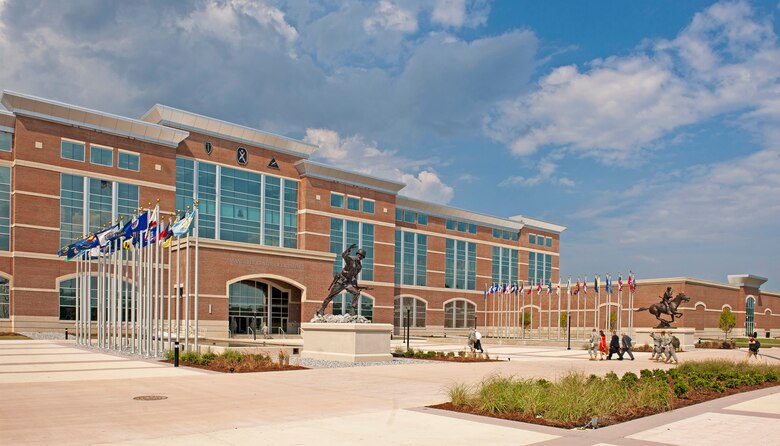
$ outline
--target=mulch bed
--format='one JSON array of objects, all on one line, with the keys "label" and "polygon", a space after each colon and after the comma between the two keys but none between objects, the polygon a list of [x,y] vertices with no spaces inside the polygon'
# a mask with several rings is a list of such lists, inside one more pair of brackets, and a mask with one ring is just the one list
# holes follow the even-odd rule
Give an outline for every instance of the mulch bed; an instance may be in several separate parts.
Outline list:
[{"label": "mulch bed", "polygon": [[0,332],[0,340],[29,340],[32,339],[28,337],[14,332]]},{"label": "mulch bed", "polygon": [[476,357],[444,357],[438,356],[440,357],[420,358],[411,358],[414,359],[420,359],[436,361],[449,362],[471,363],[484,362],[495,362],[500,360],[492,358],[489,359]]},{"label": "mulch bed", "polygon": [[[448,403],[427,406],[433,408],[490,417],[560,428],[570,429],[584,426],[590,419],[585,419],[578,423],[572,423],[546,419],[520,413],[513,413],[491,414],[470,406],[458,406]],[[780,385],[780,382],[766,382],[760,385],[746,386],[735,388],[727,388],[724,392],[708,391],[701,392],[691,389],[684,398],[670,397],[670,410],[676,409],[739,393],[751,391]],[[631,413],[622,414],[611,418],[605,418],[599,417],[599,427],[604,427],[660,413],[665,411],[655,411],[648,408]]]},{"label": "mulch bed", "polygon": [[[272,365],[274,366],[266,366],[256,367],[252,369],[244,368],[236,368],[233,373],[243,373],[266,372],[280,371],[299,370],[306,370],[306,367],[293,365],[283,366]],[[180,361],[178,365],[189,367],[198,368],[211,371],[225,373],[230,373],[229,367],[220,367],[216,365],[206,365],[187,363]],[[173,364],[173,360],[162,360],[162,362]]]}]

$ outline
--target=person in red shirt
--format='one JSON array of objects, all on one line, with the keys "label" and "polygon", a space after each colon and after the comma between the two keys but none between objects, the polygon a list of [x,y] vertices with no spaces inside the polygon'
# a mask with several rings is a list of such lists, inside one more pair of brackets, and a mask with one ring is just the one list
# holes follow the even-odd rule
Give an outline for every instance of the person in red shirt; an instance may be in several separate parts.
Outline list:
[{"label": "person in red shirt", "polygon": [[599,360],[603,360],[606,358],[607,352],[607,345],[606,338],[605,334],[603,330],[600,330],[600,339],[599,348],[600,356]]}]

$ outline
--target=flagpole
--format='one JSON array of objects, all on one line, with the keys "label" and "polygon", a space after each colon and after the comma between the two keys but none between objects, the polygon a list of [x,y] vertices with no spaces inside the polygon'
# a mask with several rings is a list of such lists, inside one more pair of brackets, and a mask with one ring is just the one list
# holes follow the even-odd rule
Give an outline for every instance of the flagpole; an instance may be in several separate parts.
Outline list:
[{"label": "flagpole", "polygon": [[522,305],[521,312],[521,328],[522,338],[525,339],[525,323],[524,325],[525,317],[525,293],[524,288],[521,292]]},{"label": "flagpole", "polygon": [[[167,288],[168,294],[167,317],[168,326],[167,327],[168,348],[171,352],[173,350],[172,323],[172,317],[171,313],[172,307],[172,264],[171,260],[172,256],[172,242],[171,235],[166,233],[166,241],[168,244],[168,254],[167,261],[168,269]],[[169,215],[168,222],[168,231],[171,231],[171,218]]]},{"label": "flagpole", "polygon": [[551,336],[551,313],[552,315],[551,308],[551,293],[552,291],[550,286],[552,282],[548,282],[548,306],[547,310],[548,314],[548,338],[547,336],[548,341],[550,340]]},{"label": "flagpole", "polygon": [[180,313],[181,309],[181,289],[180,268],[181,264],[180,259],[181,250],[180,241],[181,243],[180,237],[176,237],[176,242],[177,245],[176,282],[176,343],[180,342],[180,333],[181,317]]},{"label": "flagpole", "polygon": [[[189,300],[189,289],[190,281],[189,283],[190,251],[190,246],[189,229],[188,227],[186,237],[186,248],[187,250],[185,260],[185,330],[185,351],[189,351],[189,315],[190,311]],[[187,211],[189,214],[189,206],[187,206]]]},{"label": "flagpole", "polygon": [[136,336],[137,294],[137,283],[138,279],[137,275],[136,254],[136,250],[133,244],[133,241],[131,237],[129,245],[131,253],[132,275],[131,309],[131,315],[130,313],[131,323],[131,353],[136,354]]},{"label": "flagpole", "polygon": [[199,200],[196,198],[194,207],[195,217],[195,223],[194,234],[195,238],[194,279],[195,280],[194,287],[194,304],[195,306],[194,311],[195,327],[194,331],[195,341],[195,351],[199,353],[199,282],[198,278],[199,268]]}]

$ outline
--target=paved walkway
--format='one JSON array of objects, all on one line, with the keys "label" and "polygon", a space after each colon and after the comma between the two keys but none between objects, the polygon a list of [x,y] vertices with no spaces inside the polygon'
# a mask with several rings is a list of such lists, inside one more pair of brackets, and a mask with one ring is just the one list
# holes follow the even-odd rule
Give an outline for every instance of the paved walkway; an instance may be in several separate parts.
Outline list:
[{"label": "paved walkway", "polygon": [[[636,353],[637,361],[588,361],[586,351],[544,347],[486,346],[493,353],[512,360],[495,363],[460,364],[435,362],[416,364],[245,374],[221,374],[82,350],[62,341],[0,341],[0,445],[43,444],[197,444],[244,445],[249,442],[280,445],[341,444],[403,445],[474,444],[615,445],[780,444],[780,387],[737,395],[593,431],[571,431],[429,409],[425,406],[447,401],[446,385],[456,382],[474,383],[494,373],[551,378],[570,370],[602,374],[612,370],[619,374],[651,367],[670,367],[649,362],[647,353]],[[679,354],[682,360],[716,357],[742,359],[744,352],[705,350]],[[167,397],[157,401],[137,401],[133,397],[150,395]],[[430,350],[449,350],[448,345],[438,344]],[[455,351],[463,346],[451,344]]]}]

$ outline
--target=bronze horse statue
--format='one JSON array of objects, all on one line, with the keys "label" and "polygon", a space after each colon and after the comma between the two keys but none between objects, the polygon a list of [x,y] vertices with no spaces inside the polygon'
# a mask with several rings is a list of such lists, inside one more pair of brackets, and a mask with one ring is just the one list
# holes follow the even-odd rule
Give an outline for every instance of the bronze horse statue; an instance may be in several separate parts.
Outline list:
[{"label": "bronze horse statue", "polygon": [[[669,302],[668,307],[663,303],[656,303],[649,306],[651,307],[640,307],[635,311],[648,311],[657,318],[660,322],[657,328],[669,328],[670,324],[674,322],[675,317],[682,317],[683,314],[677,310],[681,303],[690,301],[690,298],[683,293],[678,293],[676,297]],[[666,314],[671,316],[671,320],[665,320],[660,317],[661,314]]]}]

